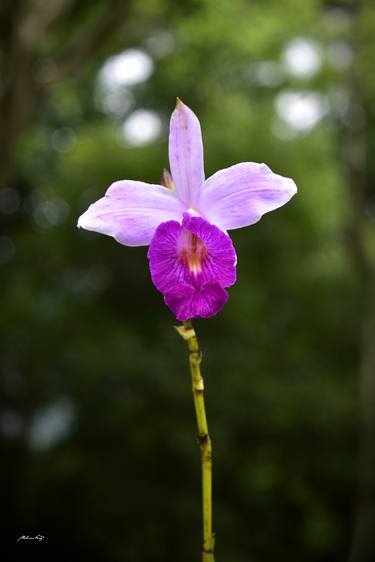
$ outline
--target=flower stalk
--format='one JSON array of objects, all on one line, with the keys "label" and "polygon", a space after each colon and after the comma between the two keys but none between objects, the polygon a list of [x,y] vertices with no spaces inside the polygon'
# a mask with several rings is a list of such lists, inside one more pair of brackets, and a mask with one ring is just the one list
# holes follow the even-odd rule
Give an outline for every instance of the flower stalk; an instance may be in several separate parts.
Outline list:
[{"label": "flower stalk", "polygon": [[198,442],[201,452],[202,482],[203,533],[202,554],[202,562],[214,562],[214,548],[215,538],[212,528],[212,445],[208,429],[204,398],[204,382],[201,373],[200,367],[202,356],[195,331],[190,321],[185,321],[182,326],[176,327],[177,331],[187,343],[189,354],[189,361],[192,380],[192,387],[198,430]]}]

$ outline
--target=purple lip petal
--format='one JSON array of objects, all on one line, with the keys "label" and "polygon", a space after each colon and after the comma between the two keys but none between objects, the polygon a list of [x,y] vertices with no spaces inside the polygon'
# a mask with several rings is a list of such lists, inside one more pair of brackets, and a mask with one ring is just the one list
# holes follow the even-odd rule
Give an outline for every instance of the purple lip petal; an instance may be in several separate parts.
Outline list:
[{"label": "purple lip petal", "polygon": [[175,315],[177,320],[182,322],[194,318],[207,318],[216,315],[223,307],[228,299],[227,291],[218,284],[214,282],[205,284],[197,290],[193,286],[183,284],[177,285],[169,291],[165,293],[164,300],[166,304]]},{"label": "purple lip petal", "polygon": [[175,221],[169,221],[161,224],[157,229],[151,242],[148,252],[152,281],[159,290],[164,293],[177,284],[187,284],[195,287],[199,287],[208,282],[218,282],[224,289],[234,284],[236,280],[236,254],[231,239],[217,227],[208,223],[200,217],[192,217],[185,212],[182,225]]},{"label": "purple lip petal", "polygon": [[189,207],[194,207],[197,203],[204,179],[203,147],[201,131],[199,120],[193,112],[184,104],[178,99],[176,107],[172,115],[170,124],[169,147],[169,158],[172,176],[176,187],[177,196]]},{"label": "purple lip petal", "polygon": [[227,294],[224,289],[234,284],[236,280],[236,254],[231,239],[218,228],[199,217],[194,217],[185,212],[182,225],[175,221],[164,222],[157,229],[152,239],[148,253],[152,282],[164,294],[166,304],[178,315],[177,319],[181,320],[183,316],[187,318],[212,316],[224,305],[227,299]]},{"label": "purple lip petal", "polygon": [[297,188],[293,180],[273,173],[265,164],[260,164],[244,162],[219,171],[205,181],[203,186],[199,203],[199,209],[204,217],[210,222],[219,226],[224,230],[239,228],[253,224],[260,220],[263,214],[273,210],[287,203],[296,192]]},{"label": "purple lip petal", "polygon": [[237,256],[232,241],[229,236],[221,231],[217,226],[210,224],[205,220],[200,217],[192,216],[188,213],[184,213],[183,218],[182,227],[203,241],[207,249],[207,258],[203,265],[201,274],[205,281],[217,280],[222,287],[228,287],[232,285],[236,282],[236,270]]},{"label": "purple lip petal", "polygon": [[171,190],[162,186],[135,181],[125,180],[113,183],[107,191],[105,196],[90,206],[86,212],[79,218],[78,226],[88,230],[94,231],[112,236],[120,243],[130,246],[140,246],[149,244],[156,229],[160,223],[167,220],[180,219],[184,211],[185,207]]}]

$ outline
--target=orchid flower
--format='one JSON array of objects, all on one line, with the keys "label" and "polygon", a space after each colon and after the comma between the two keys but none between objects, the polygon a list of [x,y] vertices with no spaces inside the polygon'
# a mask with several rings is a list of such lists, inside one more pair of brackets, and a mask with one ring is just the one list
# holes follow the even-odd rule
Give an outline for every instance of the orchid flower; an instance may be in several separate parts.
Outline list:
[{"label": "orchid flower", "polygon": [[150,245],[148,253],[152,281],[163,295],[166,304],[181,322],[196,317],[209,317],[215,315],[224,305],[228,298],[226,289],[236,282],[236,253],[227,231],[251,225],[259,221],[262,215],[287,203],[297,191],[294,181],[274,173],[264,164],[245,162],[220,170],[206,180],[204,172],[203,147],[200,123],[195,113],[179,100],[171,117],[169,141],[169,158],[171,174],[164,172],[161,185],[150,184],[138,181],[126,180],[117,181],[110,186],[104,197],[91,205],[79,219],[78,226],[83,228],[112,236],[120,243],[129,246],[139,246]]},{"label": "orchid flower", "polygon": [[255,224],[264,214],[287,203],[297,190],[294,181],[273,173],[266,165],[249,162],[241,163],[219,171],[205,180],[203,158],[203,145],[199,120],[188,107],[178,100],[171,119],[169,142],[169,157],[171,173],[164,171],[160,185],[128,180],[118,181],[112,184],[103,198],[94,203],[79,219],[78,226],[114,237],[118,242],[130,246],[149,245],[148,256],[153,283],[164,296],[165,303],[183,324],[176,329],[187,343],[198,429],[198,442],[201,450],[203,510],[202,562],[214,562],[215,537],[212,527],[212,443],[209,435],[204,400],[204,385],[200,367],[202,357],[195,331],[189,319],[197,317],[209,317],[217,313],[229,298],[226,289],[236,282],[236,253],[227,231]]}]

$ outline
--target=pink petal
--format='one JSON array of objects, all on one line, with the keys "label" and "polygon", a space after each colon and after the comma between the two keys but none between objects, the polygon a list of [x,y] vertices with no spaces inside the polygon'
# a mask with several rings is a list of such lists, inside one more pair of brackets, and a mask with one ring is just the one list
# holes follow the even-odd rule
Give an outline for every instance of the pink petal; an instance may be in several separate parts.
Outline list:
[{"label": "pink petal", "polygon": [[175,315],[177,320],[183,322],[195,318],[207,318],[216,315],[223,307],[228,299],[228,294],[226,290],[219,285],[219,283],[212,282],[205,284],[197,290],[190,285],[176,285],[169,291],[165,293],[164,298],[165,303]]},{"label": "pink petal", "polygon": [[175,313],[177,319],[181,321],[197,317],[207,317],[215,315],[224,305],[227,301],[228,295],[225,289],[236,282],[236,254],[230,238],[217,227],[208,223],[200,217],[193,217],[185,213],[181,224],[175,221],[168,221],[159,225],[152,239],[148,253],[152,282],[164,295],[165,304]]},{"label": "pink petal", "polygon": [[140,246],[149,244],[156,229],[161,222],[171,220],[180,220],[186,208],[170,189],[157,185],[149,184],[137,181],[124,180],[113,183],[107,191],[105,196],[94,203],[88,209],[79,219],[78,226],[90,231],[94,231],[114,237],[118,242],[130,246]]},{"label": "pink petal", "polygon": [[[208,223],[200,217],[192,217],[185,212],[182,225],[175,221],[168,221],[159,225],[152,240],[148,253],[152,280],[154,284],[164,294],[176,285],[192,285],[198,289],[206,283],[217,282],[224,288],[231,286],[236,282],[236,254],[231,239],[217,227]],[[197,236],[207,249],[199,271],[192,272],[179,251],[185,233],[191,233]]]},{"label": "pink petal", "polygon": [[172,115],[170,124],[169,147],[169,158],[172,176],[176,187],[176,192],[179,198],[189,207],[193,207],[196,205],[204,178],[203,147],[200,124],[198,119],[194,113],[184,104],[178,99],[176,107]]},{"label": "pink petal", "polygon": [[219,171],[205,181],[202,191],[199,204],[199,211],[206,220],[218,226],[224,230],[239,228],[253,224],[260,220],[263,214],[273,210],[287,203],[296,192],[297,188],[293,180],[273,173],[265,164],[260,164],[244,162]]}]

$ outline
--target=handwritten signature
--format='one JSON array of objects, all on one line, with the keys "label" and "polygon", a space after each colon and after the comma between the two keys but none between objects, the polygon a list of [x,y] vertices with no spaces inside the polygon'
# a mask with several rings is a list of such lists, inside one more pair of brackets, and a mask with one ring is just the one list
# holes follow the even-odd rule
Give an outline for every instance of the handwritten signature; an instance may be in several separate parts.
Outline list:
[{"label": "handwritten signature", "polygon": [[35,540],[39,542],[40,542],[45,538],[43,535],[37,534],[36,536],[22,535],[18,538],[17,542],[19,542],[21,540]]}]

